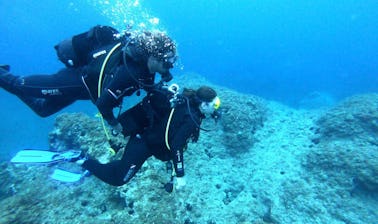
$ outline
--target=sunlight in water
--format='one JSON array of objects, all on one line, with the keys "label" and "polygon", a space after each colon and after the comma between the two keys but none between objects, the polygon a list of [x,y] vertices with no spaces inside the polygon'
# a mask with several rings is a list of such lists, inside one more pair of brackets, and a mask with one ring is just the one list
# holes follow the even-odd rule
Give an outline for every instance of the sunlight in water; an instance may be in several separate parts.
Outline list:
[{"label": "sunlight in water", "polygon": [[131,26],[135,29],[142,29],[155,30],[153,29],[165,30],[161,27],[159,18],[152,16],[150,12],[142,6],[142,2],[138,0],[88,0],[89,4],[94,6],[99,12],[109,18],[111,21],[112,26],[120,30],[124,30],[126,27]]}]

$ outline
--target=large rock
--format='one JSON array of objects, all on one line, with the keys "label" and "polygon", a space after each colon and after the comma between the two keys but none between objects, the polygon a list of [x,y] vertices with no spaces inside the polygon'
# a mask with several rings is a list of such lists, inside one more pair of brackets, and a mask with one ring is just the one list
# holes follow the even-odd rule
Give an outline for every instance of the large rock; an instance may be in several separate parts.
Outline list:
[{"label": "large rock", "polygon": [[366,95],[359,95],[351,97],[345,100],[338,105],[328,111],[323,115],[320,118],[317,122],[318,128],[317,132],[319,140],[324,141],[338,139],[360,139],[362,138],[374,144],[378,144],[378,94],[368,94]]},{"label": "large rock", "polygon": [[223,136],[223,143],[231,154],[234,155],[248,151],[256,141],[255,132],[263,126],[267,115],[267,108],[263,99],[252,95],[244,95],[228,89],[220,88],[220,94],[223,103],[222,106],[223,114],[222,118]]},{"label": "large rock", "polygon": [[317,124],[316,136],[313,140],[315,147],[310,152],[305,160],[304,165],[307,169],[316,174],[316,176],[326,182],[343,189],[352,194],[356,193],[373,194],[378,196],[378,94],[368,94],[355,96],[347,99],[332,109],[328,110],[318,119]]}]

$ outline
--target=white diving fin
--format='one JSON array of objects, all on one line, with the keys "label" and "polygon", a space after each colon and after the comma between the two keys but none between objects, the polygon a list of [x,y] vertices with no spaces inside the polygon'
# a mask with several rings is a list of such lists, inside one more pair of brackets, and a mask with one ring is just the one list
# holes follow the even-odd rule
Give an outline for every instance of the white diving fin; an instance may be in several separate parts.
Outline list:
[{"label": "white diving fin", "polygon": [[71,161],[80,157],[81,153],[81,151],[77,150],[70,150],[62,152],[47,151],[43,150],[26,149],[18,152],[11,160],[12,163],[27,164],[53,164],[64,161]]},{"label": "white diving fin", "polygon": [[87,171],[87,170],[82,173],[75,173],[67,171],[60,169],[55,169],[52,175],[51,174],[51,178],[62,182],[71,183],[79,181],[84,177],[89,175],[89,171]]}]

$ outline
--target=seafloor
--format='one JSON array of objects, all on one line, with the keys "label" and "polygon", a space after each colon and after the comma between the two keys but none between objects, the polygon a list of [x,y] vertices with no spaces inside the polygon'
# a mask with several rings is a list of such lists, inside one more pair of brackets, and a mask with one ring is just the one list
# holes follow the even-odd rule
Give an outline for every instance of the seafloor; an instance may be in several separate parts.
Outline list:
[{"label": "seafloor", "polygon": [[[240,223],[377,223],[378,216],[378,94],[367,94],[350,97],[330,107],[298,110],[254,96],[242,94],[210,83],[194,74],[175,80],[180,84],[185,83],[185,87],[207,84],[216,88],[222,100],[223,120],[216,125],[209,121],[204,123],[204,127],[216,129],[209,132],[202,132],[198,142],[190,144],[185,154],[187,186],[183,189],[169,194],[162,187],[171,178],[165,169],[165,164],[153,158],[149,159],[135,178],[127,185],[120,187],[112,187],[91,176],[73,184],[61,183],[48,178],[56,167],[77,171],[81,169],[74,164],[68,163],[53,166],[17,165],[2,162],[0,173],[0,223],[187,223],[227,224]],[[51,146],[61,150],[65,148],[81,148],[104,162],[120,157],[110,154],[98,119],[84,114],[63,114],[57,117],[55,128],[49,135]],[[318,99],[307,99],[306,104],[319,103]]]}]

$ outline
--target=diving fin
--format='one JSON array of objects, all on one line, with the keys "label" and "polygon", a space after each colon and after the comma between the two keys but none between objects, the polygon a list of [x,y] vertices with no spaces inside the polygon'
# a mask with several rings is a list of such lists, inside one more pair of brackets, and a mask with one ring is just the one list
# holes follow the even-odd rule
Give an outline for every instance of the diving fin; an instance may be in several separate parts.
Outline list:
[{"label": "diving fin", "polygon": [[10,71],[10,66],[5,64],[0,64],[0,68],[5,71],[8,72]]},{"label": "diving fin", "polygon": [[12,163],[27,164],[53,164],[64,161],[71,161],[76,159],[80,157],[81,155],[81,151],[75,150],[70,150],[62,152],[57,152],[41,150],[26,149],[18,152],[11,160]]},{"label": "diving fin", "polygon": [[89,171],[87,171],[87,170],[82,173],[75,173],[67,171],[60,169],[55,169],[51,177],[53,179],[63,182],[71,183],[79,181],[84,177],[89,175]]}]

